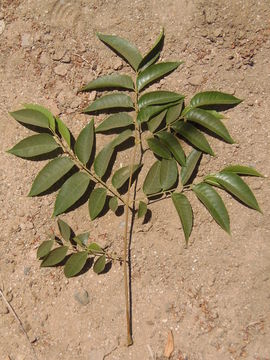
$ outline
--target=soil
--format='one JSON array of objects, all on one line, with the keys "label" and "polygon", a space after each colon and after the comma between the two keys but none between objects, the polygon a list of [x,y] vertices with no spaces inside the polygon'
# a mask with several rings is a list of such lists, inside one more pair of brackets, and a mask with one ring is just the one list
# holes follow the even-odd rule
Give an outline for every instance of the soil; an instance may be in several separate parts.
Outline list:
[{"label": "soil", "polygon": [[[0,134],[1,138],[0,209],[1,228],[0,241],[0,290],[17,315],[17,320],[0,295],[0,359],[7,360],[72,360],[144,360],[165,359],[164,351],[170,329],[174,338],[173,360],[222,360],[237,359],[270,360],[270,243],[269,207],[270,135],[270,7],[269,0],[230,0],[225,2],[217,0],[135,0],[80,0],[76,1],[56,0],[1,0],[0,5]],[[97,275],[91,270],[84,275],[67,280],[61,267],[40,269],[36,256],[37,247],[56,229],[56,222],[51,216],[56,193],[32,199],[27,194],[36,175],[46,162],[32,162],[14,157],[4,152],[32,132],[19,125],[7,113],[20,108],[23,103],[40,103],[67,122],[75,137],[90,118],[79,113],[96,95],[75,93],[81,86],[101,74],[107,74],[118,69],[125,73],[129,68],[96,38],[95,32],[120,35],[136,44],[144,54],[164,26],[166,33],[163,60],[182,60],[186,62],[174,73],[161,82],[161,87],[186,94],[188,100],[195,92],[213,89],[231,93],[245,101],[237,107],[226,112],[226,124],[236,144],[230,145],[212,138],[211,142],[217,157],[203,157],[199,176],[217,171],[226,165],[238,163],[256,167],[266,178],[246,178],[247,182],[254,191],[264,215],[243,206],[228,195],[223,196],[231,218],[231,237],[219,228],[202,205],[191,195],[195,224],[188,249],[185,248],[184,239],[179,220],[170,200],[155,203],[151,208],[152,216],[148,224],[136,221],[131,248],[132,270],[132,312],[134,345],[126,348],[125,319],[122,267],[117,263],[105,274]],[[87,203],[78,209],[61,216],[77,231],[90,231],[91,239],[120,253],[122,248],[124,219],[111,213],[93,222],[89,220]],[[18,324],[18,318],[26,331],[27,337]]]}]

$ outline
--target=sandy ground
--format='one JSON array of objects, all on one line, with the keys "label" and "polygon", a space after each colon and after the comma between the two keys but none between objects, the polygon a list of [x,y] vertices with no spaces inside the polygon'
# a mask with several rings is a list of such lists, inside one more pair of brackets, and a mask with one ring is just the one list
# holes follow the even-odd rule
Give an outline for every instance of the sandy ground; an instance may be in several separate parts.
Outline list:
[{"label": "sandy ground", "polygon": [[[49,108],[67,122],[76,137],[89,118],[79,113],[90,100],[90,95],[75,94],[79,87],[98,75],[117,69],[126,69],[126,65],[110,52],[95,36],[96,31],[118,35],[127,38],[145,52],[164,25],[166,34],[163,60],[184,60],[185,64],[163,82],[162,87],[184,93],[189,99],[194,92],[213,89],[232,93],[245,100],[241,105],[227,113],[226,125],[237,142],[233,146],[211,139],[217,158],[203,158],[200,175],[219,170],[227,164],[238,163],[254,166],[265,175],[269,175],[270,165],[269,149],[270,77],[270,4],[268,0],[231,0],[224,2],[216,0],[148,0],[91,0],[66,1],[62,0],[1,0],[0,5],[0,133],[1,138],[0,207],[1,230],[0,239],[0,288],[20,318],[39,360],[147,360],[162,359],[168,333],[172,329],[175,345],[171,360],[222,360],[237,359],[270,360],[270,271],[269,179],[246,179],[255,193],[263,211],[263,215],[244,207],[229,196],[224,196],[231,218],[232,237],[230,237],[218,227],[204,208],[194,199],[195,224],[189,248],[185,249],[183,235],[176,212],[169,203],[157,203],[152,208],[153,216],[147,225],[136,222],[132,244],[133,347],[125,348],[125,321],[122,267],[116,264],[107,274],[97,276],[92,271],[67,281],[61,268],[40,269],[36,256],[36,248],[57,225],[51,217],[55,194],[33,199],[26,197],[32,182],[43,163],[29,162],[7,155],[5,151],[31,132],[16,123],[7,113],[25,103],[39,103]],[[89,220],[86,205],[62,217],[77,231],[91,230],[91,239],[105,245],[112,240],[115,251],[122,248],[123,218],[110,213],[92,224]],[[13,315],[2,300],[0,306],[0,360],[30,360],[35,358],[28,341]]]}]

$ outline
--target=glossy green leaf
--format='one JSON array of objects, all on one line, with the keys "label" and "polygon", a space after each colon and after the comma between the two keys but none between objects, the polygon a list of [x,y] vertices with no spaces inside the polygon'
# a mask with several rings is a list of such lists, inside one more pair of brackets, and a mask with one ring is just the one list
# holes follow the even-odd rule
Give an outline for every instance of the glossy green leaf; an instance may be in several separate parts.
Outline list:
[{"label": "glossy green leaf", "polygon": [[43,241],[41,245],[38,247],[37,254],[37,258],[39,259],[44,257],[48,255],[52,248],[54,243],[54,240],[46,240],[48,241]]},{"label": "glossy green leaf", "polygon": [[160,56],[160,52],[158,52],[152,59],[143,66],[141,67],[139,71],[141,72],[145,70],[148,67],[155,63],[156,63]]},{"label": "glossy green leaf", "polygon": [[100,214],[104,207],[106,200],[106,198],[107,192],[105,188],[97,188],[93,190],[90,196],[88,204],[89,212],[91,220],[93,220]]},{"label": "glossy green leaf", "polygon": [[166,123],[167,125],[171,124],[176,121],[179,117],[180,116],[183,105],[183,101],[180,102],[180,103],[176,105],[169,108],[166,115]]},{"label": "glossy green leaf", "polygon": [[75,165],[71,159],[67,157],[59,157],[52,160],[39,172],[34,181],[28,196],[36,196],[44,192],[49,189],[58,181],[72,169]]},{"label": "glossy green leaf", "polygon": [[134,45],[130,43],[125,39],[112,35],[106,35],[98,33],[97,35],[99,39],[113,50],[118,54],[119,54],[132,66],[134,70],[137,70],[142,60],[142,56],[139,51]]},{"label": "glossy green leaf", "polygon": [[134,85],[132,80],[130,76],[126,75],[118,74],[110,74],[112,75],[108,75],[102,76],[92,81],[86,85],[80,90],[83,91],[88,91],[102,89],[113,88],[117,89],[118,88],[133,90],[134,90]]},{"label": "glossy green leaf", "polygon": [[198,93],[192,98],[190,102],[190,106],[194,107],[198,107],[210,105],[234,105],[239,104],[242,100],[239,99],[230,94],[220,92],[216,91],[205,91],[207,92],[202,92]]},{"label": "glossy green leaf", "polygon": [[95,261],[93,269],[95,273],[99,274],[105,269],[106,261],[106,257],[107,256],[103,255],[101,256]]},{"label": "glossy green leaf", "polygon": [[193,215],[192,208],[189,201],[186,196],[180,193],[178,193],[174,192],[171,197],[174,205],[179,216],[182,226],[184,232],[186,243],[187,245],[192,230],[193,224]]},{"label": "glossy green leaf", "polygon": [[106,172],[107,169],[112,156],[114,151],[114,148],[110,142],[109,144],[104,147],[98,154],[95,159],[94,164],[94,169],[96,174],[101,178],[103,177]]},{"label": "glossy green leaf", "polygon": [[43,128],[49,128],[49,120],[47,116],[43,113],[37,110],[31,109],[25,108],[27,109],[23,109],[12,112],[10,112],[10,115],[17,121],[24,124],[35,126]]},{"label": "glossy green leaf", "polygon": [[115,196],[111,198],[110,198],[109,203],[109,207],[113,212],[117,212],[116,211],[118,207],[118,200],[116,196]]},{"label": "glossy green leaf", "polygon": [[144,69],[149,66],[154,62],[156,61],[158,56],[159,56],[161,50],[162,50],[164,39],[164,30],[163,28],[159,35],[154,44],[152,47],[143,58],[140,64],[139,65],[139,70]]},{"label": "glossy green leaf", "polygon": [[68,246],[61,246],[53,250],[45,257],[40,266],[43,267],[50,267],[58,264],[63,261],[66,256],[68,250]]},{"label": "glossy green leaf", "polygon": [[83,268],[87,260],[88,254],[86,251],[82,251],[82,252],[75,253],[70,256],[65,265],[64,269],[64,273],[67,278],[73,277],[74,276],[78,274]]},{"label": "glossy green leaf", "polygon": [[133,109],[134,105],[132,99],[128,95],[121,93],[112,93],[99,98],[90,104],[83,112],[85,113],[89,113],[97,111],[106,111],[110,109],[115,109],[120,108]]},{"label": "glossy green leaf", "polygon": [[96,129],[95,132],[98,133],[105,132],[110,130],[117,129],[129,126],[133,124],[133,119],[129,114],[122,112],[124,113],[120,113],[114,114],[105,119]]},{"label": "glossy green leaf", "polygon": [[162,122],[166,114],[167,110],[166,109],[154,117],[150,119],[147,123],[148,128],[153,134],[156,131]]},{"label": "glossy green leaf", "polygon": [[139,203],[138,211],[138,215],[137,213],[138,218],[141,218],[145,216],[147,212],[147,204],[145,202],[141,201]]},{"label": "glossy green leaf", "polygon": [[57,220],[59,230],[62,237],[65,241],[69,242],[71,238],[72,233],[72,229],[70,227],[67,223],[60,219]]},{"label": "glossy green leaf", "polygon": [[225,126],[224,125],[218,118],[207,111],[202,109],[197,108],[193,108],[195,109],[191,109],[186,115],[186,118],[190,121],[194,122],[202,126],[216,134],[229,143],[233,143],[234,142]]},{"label": "glossy green leaf", "polygon": [[131,137],[133,137],[133,131],[130,129],[128,129],[126,130],[121,133],[113,140],[112,140],[111,144],[114,148],[118,146],[127,140]]},{"label": "glossy green leaf", "polygon": [[61,136],[66,142],[69,147],[71,146],[71,135],[69,130],[62,120],[60,118],[56,117],[56,123],[58,131]]},{"label": "glossy green leaf", "polygon": [[138,101],[138,105],[140,110],[146,107],[154,105],[161,105],[170,103],[178,101],[184,98],[184,96],[180,94],[174,92],[166,91],[152,91],[154,92],[149,92],[144,94],[140,97]]},{"label": "glossy green leaf", "polygon": [[194,171],[202,154],[201,152],[195,149],[193,149],[190,153],[188,157],[186,159],[186,165],[181,168],[181,179],[182,185],[184,185],[188,182]]},{"label": "glossy green leaf", "polygon": [[33,135],[24,139],[18,143],[12,148],[7,151],[10,153],[19,157],[28,158],[29,158],[42,155],[47,154],[59,148],[59,146],[51,135],[44,133],[36,135]]},{"label": "glossy green leaf", "polygon": [[183,62],[162,62],[164,63],[160,63],[152,65],[148,67],[138,75],[137,80],[137,87],[138,91],[141,91],[144,87],[153,82],[167,75],[173,71],[178,68],[178,66]]},{"label": "glossy green leaf", "polygon": [[95,134],[94,131],[94,120],[92,119],[90,123],[87,125],[85,127],[80,133],[75,144],[75,153],[79,160],[85,165],[87,164],[90,158],[93,149],[94,139]]},{"label": "glossy green leaf", "polygon": [[115,172],[112,178],[112,185],[117,189],[121,188],[126,182],[129,178],[131,173],[134,174],[134,172],[142,165],[138,164],[135,164],[131,170],[131,166],[122,167]]},{"label": "glossy green leaf", "polygon": [[177,165],[176,161],[173,159],[163,159],[161,160],[160,173],[160,182],[161,186],[164,191],[171,189],[175,184],[177,180],[178,176],[178,172]]},{"label": "glossy green leaf", "polygon": [[167,147],[173,155],[175,159],[181,166],[185,166],[186,162],[186,159],[185,154],[179,141],[173,134],[165,131],[161,131],[163,132],[159,132],[157,135],[159,138]]},{"label": "glossy green leaf", "polygon": [[204,177],[203,181],[209,184],[210,185],[223,189],[224,189],[219,183],[215,177],[214,175],[208,175]]},{"label": "glossy green leaf", "polygon": [[153,194],[161,191],[162,188],[160,182],[160,167],[161,163],[160,161],[156,161],[151,167],[148,172],[144,181],[143,186],[143,192],[147,195]]},{"label": "glossy green leaf", "polygon": [[223,119],[225,118],[224,115],[223,115],[215,110],[204,110],[206,111],[212,115],[216,118],[219,119]]},{"label": "glossy green leaf", "polygon": [[261,210],[253,193],[247,184],[243,181],[241,177],[235,173],[222,171],[222,172],[215,174],[215,177],[219,183],[219,184],[223,186],[223,188],[233,195],[245,204],[253,209],[254,209],[261,212]]},{"label": "glossy green leaf", "polygon": [[245,166],[239,165],[231,165],[226,167],[222,170],[222,171],[235,173],[239,175],[253,176],[258,177],[264,177],[262,174],[257,171],[252,167]]},{"label": "glossy green leaf", "polygon": [[55,202],[53,216],[56,216],[64,212],[77,202],[84,194],[88,187],[90,182],[90,178],[86,173],[82,172],[77,172],[68,179],[63,185],[60,190],[58,194]]},{"label": "glossy green leaf", "polygon": [[55,130],[55,119],[53,115],[49,110],[42,106],[37,104],[24,104],[24,106],[26,109],[30,109],[41,112],[44,115],[48,118],[50,130],[51,128],[54,132]]},{"label": "glossy green leaf", "polygon": [[206,208],[210,213],[214,219],[221,227],[223,229],[230,235],[230,222],[228,213],[223,201],[217,192],[213,188],[213,187],[208,184],[204,183],[200,183],[200,184],[193,186],[192,190],[194,191],[199,200],[203,203]]},{"label": "glossy green leaf", "polygon": [[88,242],[89,236],[90,233],[88,232],[84,232],[86,233],[82,233],[74,237],[73,239],[76,243],[82,247],[85,247],[86,246]]},{"label": "glossy green leaf", "polygon": [[214,156],[214,153],[209,144],[205,136],[195,127],[189,123],[187,123],[183,121],[180,121],[172,125],[172,128],[179,134],[186,139],[193,145],[200,150],[213,156]]},{"label": "glossy green leaf", "polygon": [[159,139],[155,138],[148,138],[147,141],[149,147],[151,151],[153,151],[156,155],[166,159],[170,159],[172,157],[170,152],[168,149]]},{"label": "glossy green leaf", "polygon": [[104,251],[97,243],[93,242],[92,243],[91,242],[87,248],[88,250],[89,251],[94,254],[99,254],[104,253]]},{"label": "glossy green leaf", "polygon": [[[141,109],[138,114],[137,119],[138,122],[141,123],[148,121],[148,120],[162,112],[166,109],[170,108],[170,107],[175,105],[175,103],[167,103],[169,104],[151,106]],[[177,101],[176,103],[178,103]]]}]

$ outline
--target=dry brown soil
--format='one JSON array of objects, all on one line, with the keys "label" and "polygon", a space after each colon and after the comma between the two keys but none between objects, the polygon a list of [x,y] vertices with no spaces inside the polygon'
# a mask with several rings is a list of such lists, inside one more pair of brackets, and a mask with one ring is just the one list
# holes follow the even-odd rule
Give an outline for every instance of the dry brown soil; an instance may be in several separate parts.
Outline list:
[{"label": "dry brown soil", "polygon": [[[270,112],[270,0],[148,0],[56,0],[1,0],[0,5],[0,133],[1,138],[0,207],[1,230],[0,237],[0,289],[20,320],[39,360],[145,360],[162,359],[169,329],[173,332],[175,346],[171,360],[222,360],[237,359],[270,360],[270,210],[269,206],[270,190],[268,177],[270,168],[269,116]],[[125,321],[122,266],[114,264],[108,273],[98,276],[91,270],[84,275],[68,280],[64,277],[62,268],[40,269],[36,256],[37,247],[57,225],[51,216],[56,193],[34,199],[26,197],[33,180],[44,163],[27,161],[8,155],[5,151],[31,132],[18,124],[8,115],[9,111],[20,108],[23,103],[38,103],[48,107],[66,121],[76,137],[89,118],[79,113],[91,99],[89,94],[75,94],[78,88],[96,76],[109,73],[115,69],[126,72],[128,67],[95,38],[95,31],[126,37],[144,52],[151,46],[163,25],[166,35],[163,60],[184,60],[185,64],[161,83],[162,88],[182,92],[189,99],[194,92],[213,89],[232,93],[245,100],[240,106],[227,112],[226,126],[237,143],[232,146],[212,138],[211,143],[217,154],[216,158],[204,157],[199,176],[219,170],[227,164],[238,163],[254,166],[265,175],[265,179],[248,178],[247,182],[255,192],[264,215],[243,206],[228,195],[223,196],[231,217],[232,236],[230,237],[218,227],[200,203],[193,197],[195,225],[189,248],[185,249],[183,235],[177,215],[169,200],[157,203],[151,208],[153,216],[148,224],[136,223],[131,247],[132,267],[133,330],[134,346],[125,348]],[[107,245],[113,242],[112,248],[120,252],[122,247],[123,219],[111,213],[93,223],[89,221],[86,205],[63,216],[75,230],[91,230],[91,239]],[[34,360],[33,351],[12,312],[0,298],[0,360]]]}]

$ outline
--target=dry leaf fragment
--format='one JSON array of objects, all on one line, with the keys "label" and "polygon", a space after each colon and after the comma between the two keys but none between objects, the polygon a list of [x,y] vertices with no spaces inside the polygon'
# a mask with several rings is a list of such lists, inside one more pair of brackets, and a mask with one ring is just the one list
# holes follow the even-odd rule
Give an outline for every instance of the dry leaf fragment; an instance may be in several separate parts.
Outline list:
[{"label": "dry leaf fragment", "polygon": [[167,342],[165,348],[164,352],[164,356],[169,359],[174,350],[174,343],[173,334],[171,330],[170,330],[168,334]]}]

